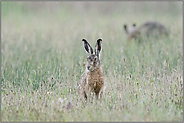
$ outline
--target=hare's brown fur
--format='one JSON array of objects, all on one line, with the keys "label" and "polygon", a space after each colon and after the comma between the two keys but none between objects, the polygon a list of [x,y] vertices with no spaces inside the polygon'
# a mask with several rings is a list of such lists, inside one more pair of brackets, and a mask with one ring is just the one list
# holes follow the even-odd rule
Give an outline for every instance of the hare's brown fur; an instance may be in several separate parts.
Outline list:
[{"label": "hare's brown fur", "polygon": [[136,28],[134,25],[134,28],[130,31],[131,30],[127,30],[127,28],[125,28],[127,33],[127,36],[128,40],[134,39],[138,39],[143,35],[147,36],[148,37],[150,36],[159,37],[163,35],[168,35],[168,31],[164,25],[158,22],[154,21],[148,21],[144,23],[140,26]]},{"label": "hare's brown fur", "polygon": [[80,81],[79,93],[83,95],[82,96],[86,99],[87,99],[87,95],[88,93],[93,94],[95,94],[98,99],[100,94],[100,96],[102,96],[104,83],[104,76],[103,71],[101,67],[97,68],[93,71],[95,72],[93,72],[86,70],[85,71],[82,75]]},{"label": "hare's brown fur", "polygon": [[92,97],[92,99],[94,94],[98,100],[100,96],[101,97],[102,97],[104,85],[104,75],[102,67],[100,65],[100,61],[99,54],[101,50],[101,39],[97,40],[96,48],[95,50],[95,54],[93,54],[93,50],[89,43],[84,39],[83,38],[84,43],[84,47],[86,51],[90,54],[87,58],[87,63],[86,68],[84,72],[81,77],[78,88],[79,95],[82,96],[86,101],[88,97]]}]

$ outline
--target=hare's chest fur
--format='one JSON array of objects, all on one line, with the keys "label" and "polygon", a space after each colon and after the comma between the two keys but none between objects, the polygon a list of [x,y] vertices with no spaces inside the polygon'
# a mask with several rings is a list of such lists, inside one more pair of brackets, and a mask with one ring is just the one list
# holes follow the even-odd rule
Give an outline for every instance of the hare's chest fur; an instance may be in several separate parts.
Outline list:
[{"label": "hare's chest fur", "polygon": [[97,93],[99,93],[101,90],[104,84],[104,76],[102,68],[100,68],[102,67],[98,68],[93,72],[87,70],[85,71],[85,75],[82,81],[81,80],[81,85],[83,85],[85,91],[87,92],[91,91]]},{"label": "hare's chest fur", "polygon": [[102,68],[99,68],[97,69],[93,72],[88,71],[87,73],[87,77],[86,80],[87,78],[87,83],[89,87],[89,89],[93,89],[92,90],[94,89],[95,92],[99,92],[101,88],[104,84],[104,79],[103,75],[104,77],[103,73]]}]

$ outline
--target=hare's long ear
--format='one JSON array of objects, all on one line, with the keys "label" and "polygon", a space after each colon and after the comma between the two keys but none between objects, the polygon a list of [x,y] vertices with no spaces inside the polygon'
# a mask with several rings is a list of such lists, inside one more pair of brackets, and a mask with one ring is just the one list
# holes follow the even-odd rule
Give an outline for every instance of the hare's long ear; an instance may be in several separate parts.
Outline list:
[{"label": "hare's long ear", "polygon": [[89,43],[84,39],[81,40],[84,42],[84,47],[87,53],[88,52],[89,54],[93,54],[93,50]]},{"label": "hare's long ear", "polygon": [[99,58],[99,54],[101,50],[101,45],[102,39],[98,39],[96,44],[95,47],[95,53]]},{"label": "hare's long ear", "polygon": [[127,25],[125,23],[124,28],[125,31],[128,35]]},{"label": "hare's long ear", "polygon": [[133,23],[133,27],[136,27],[136,25],[137,24]]}]

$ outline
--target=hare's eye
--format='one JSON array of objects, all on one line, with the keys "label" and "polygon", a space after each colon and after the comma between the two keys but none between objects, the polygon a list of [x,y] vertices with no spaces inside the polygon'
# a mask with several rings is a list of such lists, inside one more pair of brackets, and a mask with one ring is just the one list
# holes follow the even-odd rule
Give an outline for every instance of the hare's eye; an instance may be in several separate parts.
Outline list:
[{"label": "hare's eye", "polygon": [[95,62],[96,60],[98,58],[95,58]]}]

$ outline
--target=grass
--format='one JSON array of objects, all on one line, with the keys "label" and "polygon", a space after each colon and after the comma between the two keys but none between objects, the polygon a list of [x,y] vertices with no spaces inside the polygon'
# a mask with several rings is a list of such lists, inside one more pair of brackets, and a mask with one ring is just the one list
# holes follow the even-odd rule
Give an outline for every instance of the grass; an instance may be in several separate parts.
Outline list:
[{"label": "grass", "polygon": [[[104,13],[99,6],[105,7],[109,4],[97,4],[96,8],[92,5],[91,9],[87,10],[71,7],[69,3],[58,3],[52,6],[47,3],[40,3],[45,6],[39,9],[40,5],[34,8],[35,3],[17,2],[7,2],[3,1],[2,5],[1,56],[1,120],[4,122],[24,122],[29,121],[33,122],[50,121],[54,122],[83,121],[155,121],[165,121],[170,122],[172,121],[183,122],[183,71],[182,40],[182,3],[177,2],[169,4],[164,10],[156,15],[151,3],[142,7],[143,10],[135,10],[139,8],[133,8],[133,3],[126,3],[122,4],[123,8],[119,7],[116,11],[112,9],[109,13]],[[102,100],[85,103],[81,102],[77,92],[77,88],[80,77],[85,69],[86,59],[88,55],[83,48],[82,39],[85,37],[94,48],[97,38],[103,38],[102,45],[101,60],[105,75],[106,88]],[[165,24],[170,32],[168,37],[157,39],[144,40],[140,43],[135,41],[127,42],[125,33],[122,27],[124,23],[130,24],[136,21],[138,26],[146,20],[152,20],[152,18]],[[127,11],[129,7],[132,7],[131,11]],[[143,11],[145,9],[149,10],[147,12]]]}]

